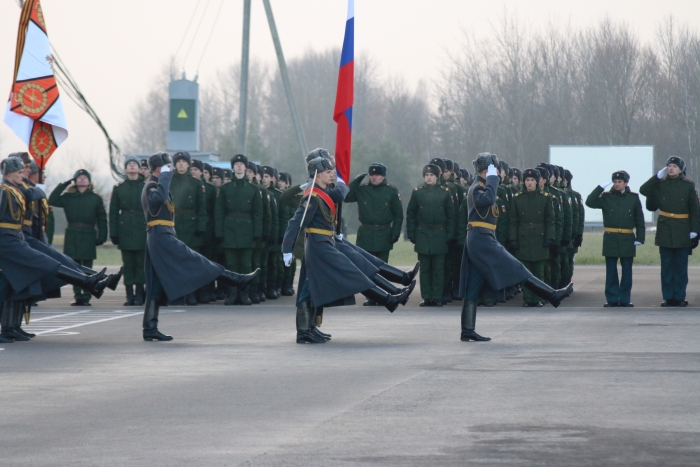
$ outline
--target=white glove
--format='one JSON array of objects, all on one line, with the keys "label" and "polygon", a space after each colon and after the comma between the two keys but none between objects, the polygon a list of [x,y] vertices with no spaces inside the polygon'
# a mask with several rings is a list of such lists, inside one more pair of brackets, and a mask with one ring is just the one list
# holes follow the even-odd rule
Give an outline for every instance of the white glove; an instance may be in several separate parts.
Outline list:
[{"label": "white glove", "polygon": [[613,182],[612,181],[602,184],[598,185],[605,190],[606,189],[611,185],[612,185]]},{"label": "white glove", "polygon": [[343,239],[344,238],[342,233],[337,233],[335,237],[339,240],[342,241]]},{"label": "white glove", "polygon": [[44,184],[36,184],[35,187],[41,189],[45,194],[46,192],[46,185]]},{"label": "white glove", "polygon": [[690,239],[694,239],[696,238],[698,234],[695,232],[690,232]]},{"label": "white glove", "polygon": [[168,166],[166,165],[161,167],[161,173],[171,172],[171,168]]},{"label": "white glove", "polygon": [[286,267],[289,267],[291,264],[293,260],[293,254],[291,253],[284,253],[283,256],[283,260]]},{"label": "white glove", "polygon": [[498,176],[499,174],[498,170],[496,168],[493,164],[490,164],[488,167],[486,176]]},{"label": "white glove", "polygon": [[635,246],[639,246],[643,244],[642,243],[638,241],[635,241],[634,244]]},{"label": "white glove", "polygon": [[666,175],[668,171],[667,167],[662,168],[657,174],[657,176],[659,179],[663,179]]},{"label": "white glove", "polygon": [[307,183],[300,185],[299,188],[303,191],[307,188],[310,183],[311,182],[307,182]]}]

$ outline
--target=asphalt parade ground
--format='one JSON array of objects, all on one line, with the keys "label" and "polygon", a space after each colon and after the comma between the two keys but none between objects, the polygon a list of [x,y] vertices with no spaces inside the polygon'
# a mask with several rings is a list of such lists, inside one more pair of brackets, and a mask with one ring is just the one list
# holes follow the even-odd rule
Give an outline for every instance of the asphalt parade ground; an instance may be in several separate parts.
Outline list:
[{"label": "asphalt parade ground", "polygon": [[70,288],[63,289],[64,298],[39,304],[27,329],[40,335],[31,341],[0,345],[0,452],[5,466],[278,466],[327,465],[458,466],[698,466],[700,457],[700,268],[690,268],[689,308],[660,308],[659,267],[634,267],[633,308],[603,309],[604,267],[581,267],[576,268],[575,293],[558,308],[521,308],[522,296],[493,308],[479,308],[476,331],[493,339],[489,343],[460,342],[460,305],[422,309],[417,289],[409,303],[392,314],[382,308],[356,306],[326,310],[322,330],[333,335],[332,341],[322,345],[296,345],[294,296],[250,307],[214,305],[161,309],[160,329],[176,338],[170,343],[152,343],[141,340],[141,309],[123,306],[123,288],[106,294],[90,308],[70,307]]}]

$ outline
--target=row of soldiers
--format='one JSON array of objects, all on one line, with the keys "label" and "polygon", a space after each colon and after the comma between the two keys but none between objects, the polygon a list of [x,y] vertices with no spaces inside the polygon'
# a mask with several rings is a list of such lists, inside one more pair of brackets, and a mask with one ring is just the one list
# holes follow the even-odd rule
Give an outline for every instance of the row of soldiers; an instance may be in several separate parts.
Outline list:
[{"label": "row of soldiers", "polygon": [[[498,218],[496,233],[497,240],[530,269],[534,275],[556,289],[570,282],[573,275],[573,259],[583,240],[584,205],[580,194],[570,187],[573,175],[565,168],[542,162],[535,169],[519,170],[500,160],[498,169],[500,178],[494,215]],[[436,158],[423,168],[424,183],[414,189],[406,212],[407,234],[421,263],[421,306],[441,306],[458,298],[462,252],[466,233],[466,197],[473,180],[471,174],[449,159]],[[480,300],[482,305],[491,306],[511,298],[520,291],[518,287],[498,292],[485,287]],[[542,306],[542,301],[527,292],[524,296],[524,306]],[[362,205],[360,205],[360,219],[364,226]],[[358,232],[358,246],[363,246]],[[530,185],[524,183],[527,177],[531,180]],[[538,195],[534,199],[530,193]]]}]

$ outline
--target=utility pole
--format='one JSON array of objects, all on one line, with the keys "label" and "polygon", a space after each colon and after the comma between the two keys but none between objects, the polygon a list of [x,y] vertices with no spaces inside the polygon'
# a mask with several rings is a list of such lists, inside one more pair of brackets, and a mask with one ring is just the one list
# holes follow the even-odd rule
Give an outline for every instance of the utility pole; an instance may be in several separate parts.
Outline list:
[{"label": "utility pole", "polygon": [[247,114],[248,80],[249,64],[250,28],[251,6],[251,0],[244,0],[244,9],[243,32],[241,68],[240,91],[239,112],[238,127],[238,153],[245,154],[246,150]]},{"label": "utility pole", "polygon": [[270,0],[263,0],[264,5],[279,65],[281,76],[293,121],[299,146],[301,151],[302,158],[305,159],[308,153],[308,149],[295,102],[293,96],[287,68],[273,14],[272,9],[270,4]]}]

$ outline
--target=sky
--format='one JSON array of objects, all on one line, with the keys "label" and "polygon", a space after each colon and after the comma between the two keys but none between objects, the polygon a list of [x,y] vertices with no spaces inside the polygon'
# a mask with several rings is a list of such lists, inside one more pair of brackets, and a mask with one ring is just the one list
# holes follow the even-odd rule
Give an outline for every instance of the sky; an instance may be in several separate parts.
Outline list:
[{"label": "sky", "polygon": [[[189,77],[198,74],[201,85],[213,80],[217,71],[240,60],[242,33],[243,0],[41,0],[51,42],[117,144],[127,132],[134,107],[146,94],[152,81],[179,49],[178,58],[188,57],[183,66]],[[505,14],[515,16],[532,31],[542,30],[551,22],[580,30],[607,17],[628,23],[644,42],[653,41],[660,20],[671,15],[696,30],[700,29],[700,0],[592,0],[569,2],[558,0],[423,0],[355,0],[355,53],[372,57],[379,65],[380,77],[401,77],[412,87],[420,82],[435,83],[447,65],[449,53],[457,51],[465,33],[481,39],[488,38]],[[342,45],[348,0],[271,0],[286,60],[301,56],[307,49],[324,50]],[[69,100],[64,100],[70,137],[55,153],[48,166],[67,163],[75,156],[95,158],[108,170],[106,143],[96,125]],[[20,9],[15,0],[0,0],[0,89],[10,90]],[[262,1],[252,0],[251,58],[275,64],[276,60]],[[17,150],[27,150],[4,124],[0,122],[0,157]],[[286,102],[279,108],[287,113]],[[191,22],[189,35],[183,35]],[[193,39],[194,33],[200,23],[198,35]],[[203,50],[209,37],[209,44],[204,55]]]}]

